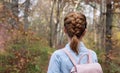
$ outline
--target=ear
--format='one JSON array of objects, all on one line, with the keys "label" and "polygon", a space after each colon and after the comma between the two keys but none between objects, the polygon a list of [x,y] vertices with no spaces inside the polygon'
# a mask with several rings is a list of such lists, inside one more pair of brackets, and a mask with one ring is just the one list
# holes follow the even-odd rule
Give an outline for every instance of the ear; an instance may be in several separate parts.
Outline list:
[{"label": "ear", "polygon": [[83,37],[87,31],[87,30],[86,28],[82,35]]},{"label": "ear", "polygon": [[86,28],[84,32],[83,31],[83,36],[86,34],[87,30]]},{"label": "ear", "polygon": [[79,40],[83,40],[82,39],[85,34],[87,30],[85,28],[85,31],[84,31],[79,39]]},{"label": "ear", "polygon": [[81,38],[84,36],[87,30],[86,28],[85,31],[82,33]]},{"label": "ear", "polygon": [[64,32],[67,33],[67,31],[64,26]]}]

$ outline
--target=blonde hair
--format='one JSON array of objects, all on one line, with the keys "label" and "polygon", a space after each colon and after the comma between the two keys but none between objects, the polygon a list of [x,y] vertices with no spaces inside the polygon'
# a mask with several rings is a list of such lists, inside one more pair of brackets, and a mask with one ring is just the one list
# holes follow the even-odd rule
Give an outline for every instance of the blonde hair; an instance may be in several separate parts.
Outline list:
[{"label": "blonde hair", "polygon": [[78,54],[78,46],[79,40],[86,28],[87,24],[85,15],[81,14],[83,13],[73,12],[69,12],[71,13],[68,13],[64,19],[64,26],[66,30],[66,32],[71,39],[71,41],[70,46],[73,51]]}]

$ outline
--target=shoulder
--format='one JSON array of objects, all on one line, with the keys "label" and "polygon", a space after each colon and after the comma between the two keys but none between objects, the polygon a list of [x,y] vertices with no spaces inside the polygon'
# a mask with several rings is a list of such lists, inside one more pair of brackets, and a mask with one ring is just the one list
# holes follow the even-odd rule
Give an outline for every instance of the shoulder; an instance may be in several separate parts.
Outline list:
[{"label": "shoulder", "polygon": [[51,58],[55,58],[60,59],[61,56],[64,56],[64,51],[61,49],[54,51],[52,54]]},{"label": "shoulder", "polygon": [[61,66],[60,68],[61,63],[61,59],[63,58],[59,57],[62,55],[62,50],[57,50],[53,52],[51,56],[48,68],[48,72],[46,73],[61,73],[60,70]]},{"label": "shoulder", "polygon": [[59,56],[63,54],[63,52],[64,54],[63,49],[58,49],[60,50],[55,50],[52,55],[59,55]]},{"label": "shoulder", "polygon": [[96,52],[90,49],[89,50],[92,55],[96,55]]},{"label": "shoulder", "polygon": [[98,62],[97,55],[95,51],[89,49],[90,52],[93,60],[93,62]]}]

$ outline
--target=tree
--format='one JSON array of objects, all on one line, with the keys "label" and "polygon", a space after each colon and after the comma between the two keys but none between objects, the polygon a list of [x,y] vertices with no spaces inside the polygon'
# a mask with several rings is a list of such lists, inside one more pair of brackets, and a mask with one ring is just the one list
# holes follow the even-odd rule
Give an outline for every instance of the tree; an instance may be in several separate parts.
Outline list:
[{"label": "tree", "polygon": [[27,30],[29,25],[29,23],[28,19],[30,11],[29,6],[30,8],[30,0],[26,0],[24,4],[25,9],[24,10],[24,30]]},{"label": "tree", "polygon": [[50,36],[49,41],[51,43],[49,43],[52,48],[53,46],[53,13],[55,2],[55,0],[53,0],[52,5],[50,17],[50,25],[49,23],[50,29],[50,34],[49,32]]},{"label": "tree", "polygon": [[5,0],[3,1],[4,9],[4,16],[5,14],[4,18],[6,19],[4,23],[9,24],[11,24],[12,28],[18,28],[19,20],[18,13],[19,15],[18,6],[18,0],[11,0],[7,1],[9,0]]},{"label": "tree", "polygon": [[113,2],[109,1],[106,5],[107,9],[106,16],[106,53],[109,54],[109,51],[112,50],[112,39],[111,41],[112,33],[112,4],[111,3]]}]

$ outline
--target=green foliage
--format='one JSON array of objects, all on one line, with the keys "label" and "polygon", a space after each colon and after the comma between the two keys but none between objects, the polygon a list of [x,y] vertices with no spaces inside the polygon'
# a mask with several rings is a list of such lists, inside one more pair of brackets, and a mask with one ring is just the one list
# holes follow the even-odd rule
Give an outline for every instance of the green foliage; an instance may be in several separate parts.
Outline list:
[{"label": "green foliage", "polygon": [[[120,48],[120,41],[119,43],[120,39],[120,32],[117,32],[116,31],[116,30],[119,31],[116,29],[115,31],[114,29],[114,33],[112,37],[112,44],[113,42],[112,48],[114,48],[110,51],[109,55],[106,56],[106,53],[105,48],[98,48],[100,49],[96,48],[99,46],[97,45],[96,44],[94,40],[94,36],[93,38],[94,33],[89,31],[90,32],[86,34],[83,40],[85,44],[88,48],[93,49],[97,54],[98,60],[101,65],[104,72],[105,73],[120,73],[120,68],[119,70],[120,66],[120,60],[119,55],[120,57],[119,50],[120,52],[119,46]],[[110,59],[110,60],[108,63],[106,57],[109,57]]]},{"label": "green foliage", "polygon": [[[25,32],[15,30],[13,31],[12,32],[13,36],[11,37],[12,39],[8,42],[6,51],[5,53],[1,53],[0,56],[0,73],[46,73],[50,54],[53,50],[49,47],[48,46],[47,41],[44,39],[32,33],[31,35],[31,31]],[[13,33],[17,33],[15,34],[13,34]]]},{"label": "green foliage", "polygon": [[108,57],[112,60],[107,62],[106,57],[106,55],[105,50],[101,49],[97,50],[99,49],[94,50],[96,51],[98,58],[98,60],[101,65],[104,72],[105,73],[120,73],[120,71],[119,66],[120,68],[119,63],[116,62],[113,57],[113,54],[111,54],[112,52],[112,50],[109,56]]},{"label": "green foliage", "polygon": [[120,73],[120,71],[119,67],[116,63],[112,62],[111,64],[110,62],[110,65],[111,69],[110,67],[111,72],[109,73]]}]

